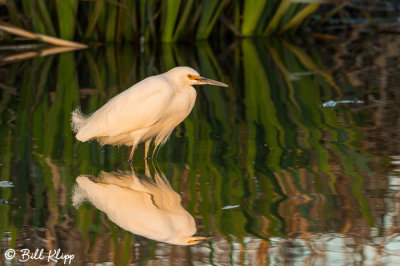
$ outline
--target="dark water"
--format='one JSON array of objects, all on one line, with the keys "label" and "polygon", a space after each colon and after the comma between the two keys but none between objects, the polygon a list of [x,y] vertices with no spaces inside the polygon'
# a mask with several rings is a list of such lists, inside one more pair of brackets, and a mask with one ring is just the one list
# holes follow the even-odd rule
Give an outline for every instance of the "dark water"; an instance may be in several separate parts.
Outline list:
[{"label": "dark water", "polygon": [[[1,257],[1,262],[20,264],[24,249],[50,251],[59,249],[63,254],[74,254],[73,264],[94,263],[167,265],[281,265],[294,264],[299,265],[400,264],[400,138],[399,102],[400,40],[399,36],[381,35],[370,38],[349,36],[344,42],[300,45],[280,40],[242,40],[228,45],[215,42],[184,45],[100,47],[4,64],[0,68],[1,83],[0,160],[1,181],[0,186],[0,228],[2,253],[11,248],[16,250],[16,257],[11,261]],[[163,194],[178,192],[183,201],[175,206],[196,220],[197,235],[214,238],[192,246],[171,245],[136,235],[122,229],[91,203],[84,203],[77,210],[72,204],[73,186],[78,175],[99,176],[102,170],[107,174],[117,171],[129,174],[131,170],[127,160],[129,148],[123,147],[99,146],[96,142],[78,143],[70,127],[70,114],[78,104],[86,114],[94,111],[112,97],[145,77],[163,72],[177,65],[187,65],[197,69],[203,76],[229,83],[229,88],[199,87],[196,104],[191,114],[174,132],[155,160],[150,161],[146,179],[164,175],[171,188]],[[141,145],[134,162],[134,170],[139,176],[146,172]],[[110,201],[109,195],[96,194],[99,200]],[[29,263],[47,263],[46,259],[40,260],[30,259]],[[117,212],[119,206],[109,207]]]}]

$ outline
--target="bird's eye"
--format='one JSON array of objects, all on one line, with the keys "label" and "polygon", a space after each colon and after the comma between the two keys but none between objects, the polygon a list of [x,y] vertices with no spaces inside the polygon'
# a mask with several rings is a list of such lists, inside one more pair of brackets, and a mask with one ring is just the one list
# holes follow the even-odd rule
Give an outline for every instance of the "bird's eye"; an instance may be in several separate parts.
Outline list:
[{"label": "bird's eye", "polygon": [[199,79],[200,77],[196,75],[188,74],[187,77],[191,80]]}]

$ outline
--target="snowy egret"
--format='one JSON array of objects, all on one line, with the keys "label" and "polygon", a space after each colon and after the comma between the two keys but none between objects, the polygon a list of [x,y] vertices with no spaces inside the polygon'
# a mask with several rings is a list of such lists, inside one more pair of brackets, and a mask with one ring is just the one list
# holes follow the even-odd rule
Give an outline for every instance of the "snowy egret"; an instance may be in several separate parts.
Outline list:
[{"label": "snowy egret", "polygon": [[78,108],[73,111],[72,116],[72,127],[76,134],[77,139],[84,142],[95,138],[101,144],[122,145],[133,146],[129,158],[131,162],[136,147],[140,142],[145,142],[145,158],[147,158],[149,146],[153,139],[155,146],[154,151],[158,147],[166,142],[174,128],[188,116],[194,105],[196,97],[196,92],[192,85],[203,85],[207,84],[228,87],[224,83],[209,79],[200,76],[198,72],[189,67],[176,67],[164,73],[146,78],[111,99],[103,106],[91,115],[87,116],[83,115]]},{"label": "snowy egret", "polygon": [[180,195],[173,190],[164,175],[155,173],[153,178],[146,176],[138,178],[133,172],[133,176],[128,174],[102,172],[98,178],[90,178],[84,175],[79,176],[76,180],[77,184],[74,189],[72,199],[74,206],[78,207],[83,201],[88,200],[97,208],[106,213],[110,220],[124,229],[147,238],[167,243],[179,245],[192,245],[210,238],[197,236],[193,236],[197,230],[194,218],[182,207]]}]

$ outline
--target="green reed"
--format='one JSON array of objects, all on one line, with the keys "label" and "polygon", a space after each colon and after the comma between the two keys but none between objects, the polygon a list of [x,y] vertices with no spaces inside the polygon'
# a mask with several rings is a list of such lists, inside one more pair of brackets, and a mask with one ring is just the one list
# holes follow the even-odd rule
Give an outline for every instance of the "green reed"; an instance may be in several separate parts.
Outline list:
[{"label": "green reed", "polygon": [[307,18],[316,12],[319,4],[311,2],[307,4],[299,3],[289,0],[270,0],[256,1],[252,0],[232,1],[191,0],[185,1],[178,0],[168,1],[164,0],[138,1],[119,0],[111,1],[100,0],[92,1],[66,0],[47,1],[33,0],[9,0],[6,5],[10,23],[28,30],[69,40],[76,40],[82,42],[110,42],[155,41],[170,42],[207,39],[212,35],[225,36],[232,33],[236,36],[267,36],[272,34],[285,32],[307,24]]}]

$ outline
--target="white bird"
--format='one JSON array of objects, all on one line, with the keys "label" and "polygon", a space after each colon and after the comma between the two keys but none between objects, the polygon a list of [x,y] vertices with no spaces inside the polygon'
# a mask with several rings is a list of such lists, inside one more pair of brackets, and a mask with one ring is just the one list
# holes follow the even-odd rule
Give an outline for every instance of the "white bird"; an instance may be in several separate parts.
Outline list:
[{"label": "white bird", "polygon": [[76,180],[77,184],[74,189],[72,198],[73,204],[76,208],[84,201],[88,200],[97,208],[106,213],[109,219],[122,228],[136,234],[151,239],[167,243],[179,245],[192,245],[210,238],[193,236],[197,230],[194,218],[182,207],[180,195],[173,190],[164,175],[154,174],[154,180],[150,177],[146,176],[139,178],[134,174],[132,175],[102,172],[99,178],[90,178],[84,175],[78,176]]},{"label": "white bird", "polygon": [[196,97],[196,92],[192,85],[202,85],[207,84],[228,87],[224,83],[201,77],[198,72],[189,67],[176,67],[166,72],[159,75],[149,77],[132,86],[111,99],[103,106],[92,114],[88,116],[83,115],[78,108],[73,111],[72,116],[72,126],[78,140],[84,142],[95,138],[101,144],[122,145],[133,146],[129,158],[131,162],[136,147],[140,142],[145,142],[145,158],[147,158],[149,146],[152,140],[154,141],[155,149],[166,142],[174,128],[188,116],[194,105]]}]

